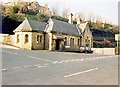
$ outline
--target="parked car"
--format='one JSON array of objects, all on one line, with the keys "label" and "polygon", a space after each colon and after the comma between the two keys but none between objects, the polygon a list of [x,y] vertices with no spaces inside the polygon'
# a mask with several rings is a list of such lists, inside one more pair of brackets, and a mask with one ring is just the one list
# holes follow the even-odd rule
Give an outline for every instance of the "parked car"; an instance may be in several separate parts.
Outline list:
[{"label": "parked car", "polygon": [[80,52],[83,53],[93,53],[93,52],[90,47],[82,46],[80,48]]},{"label": "parked car", "polygon": [[64,51],[67,52],[80,52],[79,47],[75,47],[65,46]]}]

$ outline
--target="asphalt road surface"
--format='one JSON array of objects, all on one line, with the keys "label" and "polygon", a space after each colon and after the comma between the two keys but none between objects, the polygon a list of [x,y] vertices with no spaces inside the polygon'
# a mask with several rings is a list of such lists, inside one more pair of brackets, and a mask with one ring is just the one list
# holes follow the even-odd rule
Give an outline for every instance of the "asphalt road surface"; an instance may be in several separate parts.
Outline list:
[{"label": "asphalt road surface", "polygon": [[78,53],[62,52],[58,52],[40,51],[36,51],[20,50],[3,48],[3,49],[0,50],[1,53],[2,51],[2,68],[0,71],[2,71],[2,84],[5,85],[117,85],[118,83],[118,56],[108,56],[102,55],[88,54]]}]

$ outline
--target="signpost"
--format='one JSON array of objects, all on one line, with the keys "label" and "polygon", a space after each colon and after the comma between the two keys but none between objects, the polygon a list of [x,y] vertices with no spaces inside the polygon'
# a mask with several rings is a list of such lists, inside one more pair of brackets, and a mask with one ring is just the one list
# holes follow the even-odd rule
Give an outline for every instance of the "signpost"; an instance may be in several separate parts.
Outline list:
[{"label": "signpost", "polygon": [[115,34],[115,39],[117,42],[117,48],[120,46],[118,45],[120,40],[120,34]]},{"label": "signpost", "polygon": [[115,34],[115,41],[117,41],[117,48],[115,48],[115,54],[118,55],[119,55],[119,44],[120,38],[120,34]]}]

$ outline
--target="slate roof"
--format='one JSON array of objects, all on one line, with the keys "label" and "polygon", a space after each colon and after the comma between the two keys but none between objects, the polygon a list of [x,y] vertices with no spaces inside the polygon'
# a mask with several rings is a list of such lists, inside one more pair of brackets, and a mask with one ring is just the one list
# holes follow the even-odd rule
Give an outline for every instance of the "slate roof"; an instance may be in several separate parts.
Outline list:
[{"label": "slate roof", "polygon": [[96,41],[103,41],[106,36],[108,40],[113,41],[114,41],[114,37],[115,37],[113,33],[109,31],[107,31],[100,29],[93,29],[92,31],[93,39]]},{"label": "slate roof", "polygon": [[[35,20],[27,19],[27,18],[13,31],[16,32],[21,32],[25,31],[23,32],[27,31],[25,32],[29,31],[27,32],[32,31],[30,32],[35,31],[39,31],[46,32],[46,31],[49,27],[46,29],[46,27],[47,23],[45,22],[43,22]],[[51,31],[56,32],[62,33],[70,35],[75,35],[80,36],[80,34],[78,28],[77,29],[76,25],[70,24],[66,22],[61,21],[53,19],[51,20],[55,23],[54,24]]]},{"label": "slate roof", "polygon": [[40,31],[44,32],[45,26],[46,28],[46,23],[45,22],[41,22],[36,20],[27,19],[27,18],[14,30],[14,32],[18,32],[22,31],[20,32],[27,31]]},{"label": "slate roof", "polygon": [[57,32],[64,33],[70,35],[80,35],[78,30],[76,26],[77,25],[70,24],[66,22],[61,21],[52,19],[52,20],[54,23],[52,31]]}]

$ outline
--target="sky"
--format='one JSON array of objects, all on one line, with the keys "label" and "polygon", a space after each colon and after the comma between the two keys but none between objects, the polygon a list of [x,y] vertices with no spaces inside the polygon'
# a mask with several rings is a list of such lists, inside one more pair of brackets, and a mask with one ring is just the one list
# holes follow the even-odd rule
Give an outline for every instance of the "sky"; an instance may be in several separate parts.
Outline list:
[{"label": "sky", "polygon": [[[57,9],[60,12],[58,13],[62,13],[62,11],[66,9],[70,11],[68,12],[75,14],[73,15],[77,14],[81,14],[81,17],[83,17],[87,19],[89,16],[93,16],[93,17],[102,19],[103,21],[108,22],[114,24],[116,24],[117,26],[118,22],[118,4],[119,0],[35,0],[37,1],[41,4],[39,5],[43,5],[48,4],[49,7],[52,12],[53,8]],[[4,2],[11,1],[9,0],[4,0]]]}]

